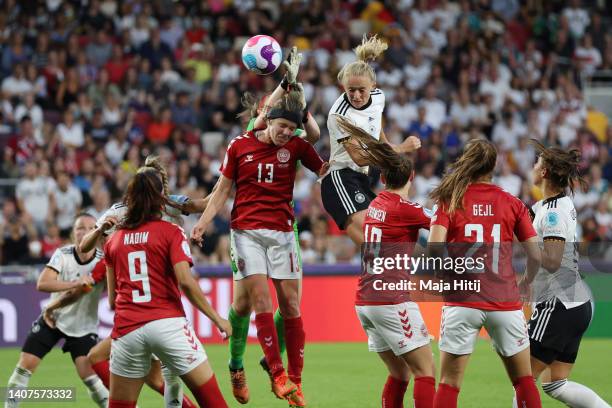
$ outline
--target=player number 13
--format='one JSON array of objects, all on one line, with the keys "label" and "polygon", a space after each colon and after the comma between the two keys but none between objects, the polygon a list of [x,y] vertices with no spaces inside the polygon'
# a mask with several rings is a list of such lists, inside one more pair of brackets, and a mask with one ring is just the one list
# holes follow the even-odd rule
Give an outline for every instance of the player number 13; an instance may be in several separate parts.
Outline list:
[{"label": "player number 13", "polygon": [[[264,176],[263,182],[270,183],[274,182],[273,181],[274,164],[270,163],[259,163],[258,166],[258,176],[257,180],[258,182],[262,182],[262,174],[264,170],[268,173]],[[265,165],[265,170],[264,168]]]}]

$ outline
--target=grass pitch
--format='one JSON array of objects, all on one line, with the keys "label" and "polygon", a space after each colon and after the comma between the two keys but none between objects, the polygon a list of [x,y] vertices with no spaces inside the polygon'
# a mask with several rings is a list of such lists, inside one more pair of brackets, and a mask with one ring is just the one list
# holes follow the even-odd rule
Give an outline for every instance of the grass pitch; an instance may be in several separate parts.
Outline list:
[{"label": "grass pitch", "polygon": [[[369,353],[365,343],[307,344],[304,377],[304,391],[309,408],[380,408],[380,394],[386,378],[385,370],[375,353]],[[504,367],[488,342],[481,340],[469,364],[459,399],[459,407],[481,407],[486,408],[511,407],[513,389],[505,375]],[[608,402],[612,402],[612,339],[584,339],[578,359],[571,378],[592,388]],[[54,349],[43,361],[29,384],[34,387],[76,387],[76,403],[22,403],[23,407],[58,407],[75,408],[95,406],[88,396],[86,389],[78,377],[68,354],[63,355],[59,349]],[[268,379],[257,363],[262,352],[256,343],[248,346],[245,362],[247,377],[251,393],[251,401],[244,407],[257,408],[288,407],[286,402],[276,399],[270,391]],[[215,371],[223,393],[231,407],[243,407],[234,400],[231,392],[227,367],[227,346],[209,345],[205,347]],[[0,349],[0,387],[5,386],[18,358],[19,349]],[[163,407],[163,398],[145,386],[138,402],[139,408]],[[565,406],[542,393],[543,407],[549,408]],[[405,397],[405,407],[411,407],[412,381]],[[437,362],[437,344],[433,344]]]}]

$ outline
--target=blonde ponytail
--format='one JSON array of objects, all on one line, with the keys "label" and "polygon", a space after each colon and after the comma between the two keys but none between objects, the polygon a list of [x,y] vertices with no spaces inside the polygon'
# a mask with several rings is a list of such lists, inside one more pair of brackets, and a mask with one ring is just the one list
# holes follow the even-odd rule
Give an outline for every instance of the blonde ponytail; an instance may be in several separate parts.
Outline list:
[{"label": "blonde ponytail", "polygon": [[353,76],[368,76],[372,82],[376,82],[376,76],[374,70],[368,63],[375,60],[380,56],[381,56],[388,47],[386,43],[380,39],[375,35],[369,38],[364,35],[362,42],[359,46],[354,49],[356,55],[358,60],[345,65],[338,74],[338,82],[343,83],[346,78]]}]

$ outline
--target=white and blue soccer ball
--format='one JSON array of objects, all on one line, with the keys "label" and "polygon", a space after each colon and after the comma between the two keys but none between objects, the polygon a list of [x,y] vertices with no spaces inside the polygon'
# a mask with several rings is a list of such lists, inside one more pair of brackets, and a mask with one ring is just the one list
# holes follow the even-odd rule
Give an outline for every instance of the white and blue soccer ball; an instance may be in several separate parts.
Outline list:
[{"label": "white and blue soccer ball", "polygon": [[282,61],[282,50],[279,44],[273,37],[266,35],[257,35],[248,39],[242,49],[242,59],[243,63],[248,70],[259,75],[267,75],[273,73],[280,65]]}]

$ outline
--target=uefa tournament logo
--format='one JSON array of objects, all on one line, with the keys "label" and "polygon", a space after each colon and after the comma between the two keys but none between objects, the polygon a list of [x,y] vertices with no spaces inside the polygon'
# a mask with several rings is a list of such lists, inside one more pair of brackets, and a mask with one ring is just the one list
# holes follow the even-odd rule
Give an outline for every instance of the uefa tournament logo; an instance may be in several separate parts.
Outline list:
[{"label": "uefa tournament logo", "polygon": [[290,157],[290,152],[286,148],[282,148],[278,150],[277,155],[277,160],[281,163],[285,163],[289,161]]}]

